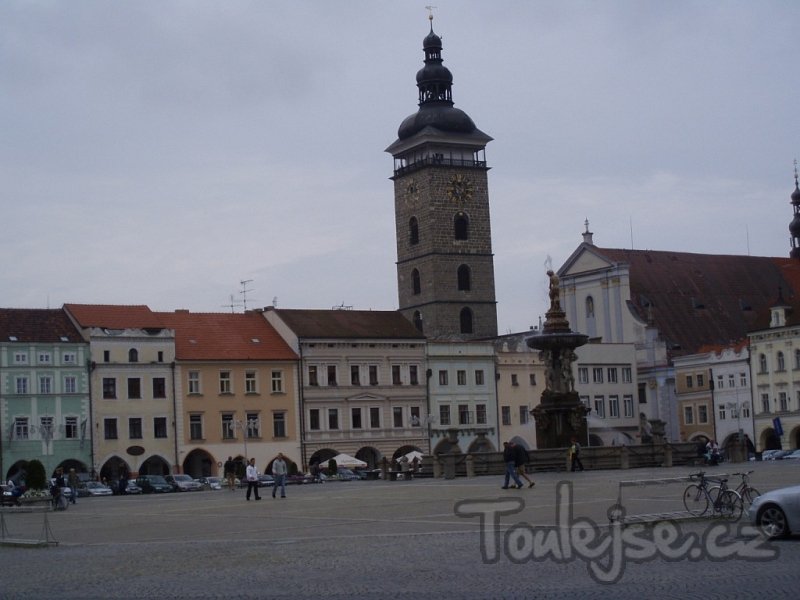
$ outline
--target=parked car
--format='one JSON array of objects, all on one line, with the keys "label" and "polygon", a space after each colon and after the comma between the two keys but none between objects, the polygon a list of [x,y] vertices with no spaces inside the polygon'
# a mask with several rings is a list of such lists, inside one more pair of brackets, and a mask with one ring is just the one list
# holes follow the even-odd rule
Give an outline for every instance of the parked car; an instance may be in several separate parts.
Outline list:
[{"label": "parked car", "polygon": [[342,481],[352,481],[361,479],[358,475],[351,470],[347,468],[338,467],[336,477],[337,478]]},{"label": "parked car", "polygon": [[174,491],[172,486],[167,482],[163,476],[157,475],[141,475],[135,480],[137,485],[141,488],[143,493],[169,493]]},{"label": "parked car", "polygon": [[99,482],[93,481],[88,481],[84,486],[89,496],[110,496],[114,494],[111,488]]},{"label": "parked car", "polygon": [[259,487],[269,487],[274,485],[274,480],[273,476],[267,474],[263,474],[258,476]]},{"label": "parked car", "polygon": [[796,449],[794,450],[789,452],[782,457],[782,460],[793,459],[800,459],[800,449]]},{"label": "parked car", "polygon": [[126,494],[130,494],[135,495],[142,493],[142,488],[136,484],[135,480],[129,480],[127,484],[126,490]]},{"label": "parked car", "polygon": [[164,478],[173,488],[176,492],[196,491],[200,491],[203,489],[203,485],[198,481],[194,480],[191,476],[184,474],[177,474],[175,475],[168,475]]},{"label": "parked car", "polygon": [[768,537],[773,538],[787,537],[792,531],[800,533],[800,486],[792,486],[771,491],[763,494],[754,499],[748,510],[750,521]]},{"label": "parked car", "polygon": [[762,460],[766,461],[767,460],[780,460],[787,454],[791,451],[783,450],[765,450],[762,454]]},{"label": "parked car", "polygon": [[205,487],[211,490],[222,490],[222,479],[218,477],[201,477],[198,481]]}]

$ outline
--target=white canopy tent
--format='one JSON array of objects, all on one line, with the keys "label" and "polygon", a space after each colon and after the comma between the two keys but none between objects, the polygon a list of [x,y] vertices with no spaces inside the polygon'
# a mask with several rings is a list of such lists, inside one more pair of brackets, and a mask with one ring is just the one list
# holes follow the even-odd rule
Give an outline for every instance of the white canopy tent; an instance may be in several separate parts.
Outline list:
[{"label": "white canopy tent", "polygon": [[[367,466],[367,463],[361,460],[346,454],[338,454],[331,459],[337,463],[337,467],[350,468],[362,468]],[[327,466],[330,459],[328,461],[324,461],[321,466]]]},{"label": "white canopy tent", "polygon": [[422,452],[416,450],[412,450],[398,459],[401,461],[405,459],[409,462],[413,462],[415,458],[420,462],[424,456]]}]

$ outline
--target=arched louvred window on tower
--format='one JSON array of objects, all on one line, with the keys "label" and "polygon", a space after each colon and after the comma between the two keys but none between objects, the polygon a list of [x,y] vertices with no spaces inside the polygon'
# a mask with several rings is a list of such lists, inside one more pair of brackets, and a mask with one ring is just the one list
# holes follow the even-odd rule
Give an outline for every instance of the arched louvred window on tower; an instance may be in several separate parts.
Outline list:
[{"label": "arched louvred window on tower", "polygon": [[423,333],[423,322],[421,313],[419,311],[415,311],[413,315],[413,323],[419,332]]},{"label": "arched louvred window on tower", "polygon": [[413,269],[411,274],[412,284],[412,293],[415,295],[419,295],[421,292],[421,287],[420,274],[417,269]]},{"label": "arched louvred window on tower", "polygon": [[409,221],[409,241],[410,245],[415,245],[419,243],[419,226],[418,221],[416,217],[412,217]]},{"label": "arched louvred window on tower", "polygon": [[585,303],[586,331],[590,337],[596,337],[596,329],[595,310],[594,301],[592,296],[587,296]]},{"label": "arched louvred window on tower", "polygon": [[473,334],[473,314],[470,308],[466,307],[461,310],[460,315],[460,332],[463,334]]},{"label": "arched louvred window on tower", "polygon": [[458,288],[459,291],[471,291],[471,275],[470,268],[466,265],[460,265],[457,272]]},{"label": "arched louvred window on tower", "polygon": [[457,212],[454,218],[454,236],[455,240],[469,240],[469,218],[464,212]]}]

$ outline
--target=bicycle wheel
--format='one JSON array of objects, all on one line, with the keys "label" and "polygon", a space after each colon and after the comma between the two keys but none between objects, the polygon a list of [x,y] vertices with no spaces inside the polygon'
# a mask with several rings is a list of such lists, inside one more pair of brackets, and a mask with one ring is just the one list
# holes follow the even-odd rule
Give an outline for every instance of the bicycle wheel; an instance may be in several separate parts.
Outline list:
[{"label": "bicycle wheel", "polygon": [[699,516],[703,514],[707,511],[709,502],[707,496],[702,488],[695,484],[691,484],[684,490],[683,497],[683,502],[686,509],[692,516]]},{"label": "bicycle wheel", "polygon": [[737,492],[730,490],[726,490],[721,492],[718,502],[714,506],[719,512],[722,518],[731,521],[738,521],[741,517],[743,510],[743,502],[741,497]]},{"label": "bicycle wheel", "polygon": [[749,507],[757,497],[761,495],[759,491],[755,488],[750,486],[743,490],[741,495],[743,500],[745,504]]}]

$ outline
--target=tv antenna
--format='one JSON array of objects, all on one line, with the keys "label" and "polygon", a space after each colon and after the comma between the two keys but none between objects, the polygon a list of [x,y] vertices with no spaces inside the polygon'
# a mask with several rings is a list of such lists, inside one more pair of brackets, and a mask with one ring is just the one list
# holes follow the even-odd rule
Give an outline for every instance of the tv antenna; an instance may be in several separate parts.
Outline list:
[{"label": "tv antenna", "polygon": [[231,313],[235,313],[235,308],[241,306],[242,306],[242,304],[238,302],[235,301],[234,296],[232,293],[230,296],[230,303],[226,305],[222,305],[222,307],[231,309]]},{"label": "tv antenna", "polygon": [[252,288],[248,289],[247,285],[253,282],[252,278],[247,280],[241,280],[240,283],[242,288],[239,293],[242,295],[243,306],[245,313],[247,310],[247,293],[254,291]]}]

